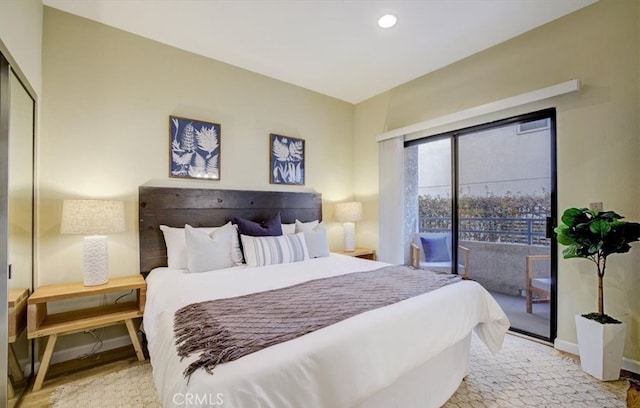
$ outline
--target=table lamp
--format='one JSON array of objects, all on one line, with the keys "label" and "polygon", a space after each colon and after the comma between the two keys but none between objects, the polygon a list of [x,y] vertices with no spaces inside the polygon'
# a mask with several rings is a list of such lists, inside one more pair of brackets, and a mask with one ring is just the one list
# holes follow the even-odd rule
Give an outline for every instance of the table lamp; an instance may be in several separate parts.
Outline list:
[{"label": "table lamp", "polygon": [[98,200],[64,200],[63,204],[61,228],[61,234],[81,234],[85,235],[83,242],[83,270],[85,286],[95,286],[107,283],[108,279],[108,239],[104,234],[121,232],[125,231],[124,208],[124,202],[120,201]]},{"label": "table lamp", "polygon": [[355,222],[362,219],[362,202],[346,202],[336,204],[335,213],[337,221],[343,222],[344,232],[344,246],[343,250],[346,252],[353,252],[355,249]]}]

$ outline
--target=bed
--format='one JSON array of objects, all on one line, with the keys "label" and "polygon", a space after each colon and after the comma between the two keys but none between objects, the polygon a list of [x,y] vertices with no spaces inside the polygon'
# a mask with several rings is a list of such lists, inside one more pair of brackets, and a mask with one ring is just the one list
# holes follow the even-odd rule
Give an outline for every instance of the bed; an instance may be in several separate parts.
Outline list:
[{"label": "bed", "polygon": [[179,227],[189,224],[198,227],[222,225],[235,217],[262,219],[276,211],[282,213],[282,223],[305,222],[322,219],[320,193],[272,192],[144,187],[139,190],[140,216],[140,265],[148,285],[143,325],[148,344],[154,379],[163,406],[314,408],[440,407],[451,397],[468,371],[470,337],[473,330],[493,352],[498,352],[509,324],[503,312],[486,290],[473,281],[463,281],[387,306],[362,313],[332,325],[217,366],[211,375],[202,369],[196,370],[187,379],[182,373],[198,356],[179,358],[173,329],[174,315],[178,309],[194,303],[267,291],[327,277],[380,269],[388,264],[336,254],[297,262],[255,267],[241,265],[200,273],[186,273],[182,270],[167,267],[167,253],[160,225]]}]

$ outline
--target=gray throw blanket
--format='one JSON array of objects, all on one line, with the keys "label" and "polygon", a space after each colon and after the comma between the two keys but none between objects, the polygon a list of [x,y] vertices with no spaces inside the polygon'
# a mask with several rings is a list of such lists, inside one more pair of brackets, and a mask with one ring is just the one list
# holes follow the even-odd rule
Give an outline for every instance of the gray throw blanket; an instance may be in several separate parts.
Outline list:
[{"label": "gray throw blanket", "polygon": [[174,331],[178,354],[182,359],[200,351],[199,358],[187,367],[183,376],[188,377],[197,369],[203,367],[211,374],[216,365],[234,360],[273,345],[290,340],[364,312],[389,305],[436,289],[460,279],[455,275],[444,275],[424,270],[417,270],[402,266],[389,266],[372,271],[360,272],[308,281],[288,287],[231,298],[219,299],[186,305],[174,314]]}]

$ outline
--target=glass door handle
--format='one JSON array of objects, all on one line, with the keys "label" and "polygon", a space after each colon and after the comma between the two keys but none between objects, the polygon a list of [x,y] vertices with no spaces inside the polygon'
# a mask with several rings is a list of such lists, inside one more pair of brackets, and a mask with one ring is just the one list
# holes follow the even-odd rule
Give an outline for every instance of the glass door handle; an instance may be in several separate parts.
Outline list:
[{"label": "glass door handle", "polygon": [[552,217],[546,217],[546,238],[552,239],[554,232],[554,221]]}]

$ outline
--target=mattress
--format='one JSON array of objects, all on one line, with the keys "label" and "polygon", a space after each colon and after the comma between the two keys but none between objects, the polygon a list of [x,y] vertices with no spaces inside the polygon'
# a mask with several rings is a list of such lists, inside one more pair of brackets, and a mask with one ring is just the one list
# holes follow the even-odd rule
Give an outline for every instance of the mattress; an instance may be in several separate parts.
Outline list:
[{"label": "mattress", "polygon": [[314,279],[380,268],[388,264],[335,254],[328,257],[292,263],[259,267],[241,266],[197,274],[166,268],[156,268],[147,278],[147,298],[143,321],[153,368],[154,381],[163,405],[167,407],[179,405],[198,406],[298,408],[303,407],[351,408],[358,405],[466,337],[473,330],[494,353],[498,351],[510,322],[488,292],[475,282],[464,281],[385,307],[369,311],[287,342],[279,344],[216,367],[211,375],[199,369],[187,381],[182,373],[197,356],[180,359],[177,355],[173,330],[173,313],[187,304],[213,299],[230,297],[284,287]]}]

